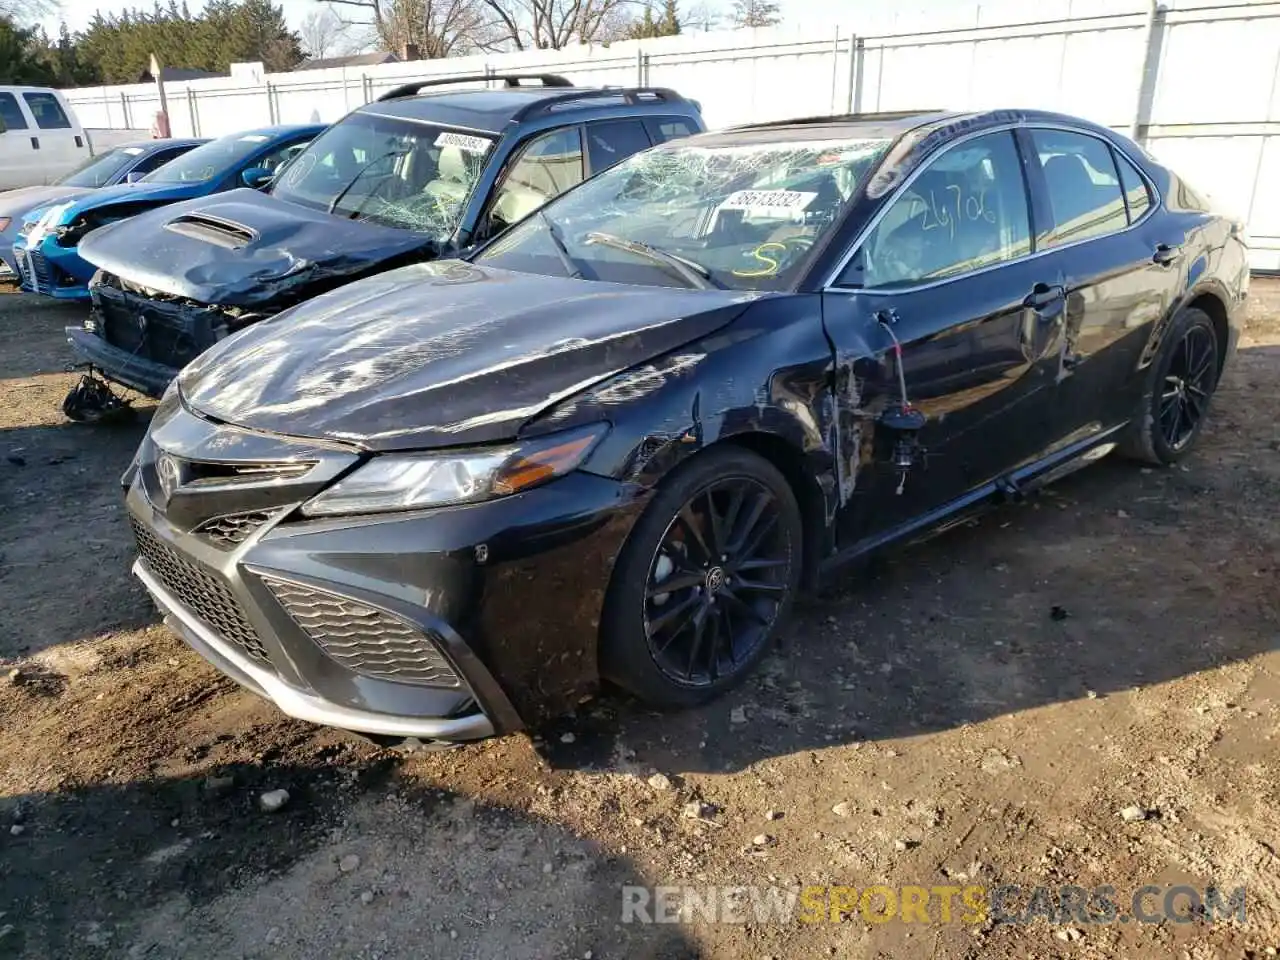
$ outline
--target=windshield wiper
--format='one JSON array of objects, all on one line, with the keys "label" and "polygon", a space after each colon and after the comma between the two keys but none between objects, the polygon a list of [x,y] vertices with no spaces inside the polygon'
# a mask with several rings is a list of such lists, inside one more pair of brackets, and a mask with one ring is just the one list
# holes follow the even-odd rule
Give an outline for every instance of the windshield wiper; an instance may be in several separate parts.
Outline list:
[{"label": "windshield wiper", "polygon": [[713,280],[710,270],[700,264],[675,255],[654,246],[638,241],[629,240],[603,232],[593,231],[586,234],[583,242],[589,244],[596,243],[622,250],[644,257],[668,268],[687,282],[690,286],[700,289],[724,288]]},{"label": "windshield wiper", "polygon": [[583,275],[581,268],[572,257],[563,239],[559,226],[552,221],[543,210],[539,210],[537,216],[545,226],[550,238],[555,246],[559,257],[570,279],[581,279]]},{"label": "windshield wiper", "polygon": [[[407,148],[398,148],[384,153],[365,163],[331,201],[326,212],[332,215],[341,201],[372,166],[389,158],[399,156],[408,152]],[[359,211],[353,211],[352,217]]]}]

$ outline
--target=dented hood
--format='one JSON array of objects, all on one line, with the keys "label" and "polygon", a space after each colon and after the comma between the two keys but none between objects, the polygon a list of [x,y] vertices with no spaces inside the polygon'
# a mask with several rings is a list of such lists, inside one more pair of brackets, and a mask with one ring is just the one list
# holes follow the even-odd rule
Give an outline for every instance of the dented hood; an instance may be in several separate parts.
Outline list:
[{"label": "dented hood", "polygon": [[258,191],[245,188],[170,205],[93,231],[81,242],[80,255],[96,266],[139,285],[207,304],[271,309],[271,301],[294,302],[313,281],[355,274],[392,258],[428,246],[431,241],[412,232],[331,216],[327,212],[286,202]]},{"label": "dented hood", "polygon": [[451,260],[409,266],[362,280],[319,297],[233,335],[186,367],[179,381],[185,403],[197,412],[235,425],[291,436],[352,442],[374,450],[414,449],[488,442],[515,437],[522,424],[556,402],[614,374],[708,334],[731,321],[760,294],[738,291],[688,290],[594,282],[499,270]]}]

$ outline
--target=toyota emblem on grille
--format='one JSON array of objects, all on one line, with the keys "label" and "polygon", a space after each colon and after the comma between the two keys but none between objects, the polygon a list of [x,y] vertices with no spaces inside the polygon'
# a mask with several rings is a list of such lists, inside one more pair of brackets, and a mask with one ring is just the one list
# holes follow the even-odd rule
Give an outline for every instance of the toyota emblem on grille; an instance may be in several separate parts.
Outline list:
[{"label": "toyota emblem on grille", "polygon": [[182,467],[178,460],[168,454],[162,454],[157,462],[156,469],[158,479],[166,501],[170,498],[174,492],[182,484]]}]

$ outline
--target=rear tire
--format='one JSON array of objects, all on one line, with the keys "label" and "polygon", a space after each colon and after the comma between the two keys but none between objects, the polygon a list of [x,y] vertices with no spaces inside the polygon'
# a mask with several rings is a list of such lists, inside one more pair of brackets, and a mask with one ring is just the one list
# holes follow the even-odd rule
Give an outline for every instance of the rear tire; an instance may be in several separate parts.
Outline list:
[{"label": "rear tire", "polygon": [[1218,379],[1221,347],[1212,319],[1204,312],[1194,307],[1179,313],[1172,322],[1157,356],[1149,368],[1138,410],[1117,448],[1122,455],[1143,462],[1164,466],[1177,462],[1191,449],[1202,428]]},{"label": "rear tire", "polygon": [[600,662],[602,676],[652,706],[678,709],[708,702],[742,681],[766,653],[798,590],[802,563],[802,526],[799,506],[787,480],[769,461],[751,451],[726,444],[699,455],[666,477],[627,540],[612,575],[601,623]]}]

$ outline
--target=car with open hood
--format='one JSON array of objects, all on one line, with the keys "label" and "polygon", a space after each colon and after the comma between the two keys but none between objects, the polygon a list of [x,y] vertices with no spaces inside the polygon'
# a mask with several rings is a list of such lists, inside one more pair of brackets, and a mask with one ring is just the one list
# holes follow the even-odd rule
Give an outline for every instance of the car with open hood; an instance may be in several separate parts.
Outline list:
[{"label": "car with open hood", "polygon": [[284,125],[262,128],[212,140],[177,156],[135,182],[126,182],[32,209],[26,216],[12,251],[24,290],[65,300],[85,300],[90,297],[88,284],[96,269],[81,256],[81,243],[91,231],[158,207],[227,190],[249,183],[260,185],[322,129],[324,125]]},{"label": "car with open hood", "polygon": [[164,139],[125,144],[87,158],[80,166],[48,185],[31,186],[0,192],[0,263],[10,274],[17,275],[19,268],[12,249],[26,214],[39,207],[80,196],[92,190],[140,179],[164,164],[206,141],[199,139]]},{"label": "car with open hood", "polygon": [[560,197],[469,257],[403,267],[338,289],[228,337],[189,366],[165,395],[124,481],[139,555],[134,569],[177,632],[218,667],[294,716],[388,738],[457,741],[510,731],[575,704],[605,679],[658,708],[701,704],[744,678],[772,644],[798,590],[870,549],[945,528],[986,505],[1019,496],[1114,451],[1160,466],[1178,462],[1196,440],[1220,374],[1236,346],[1249,275],[1242,225],[1216,213],[1180,178],[1117,132],[1066,115],[1022,110],[970,114],[874,115],[767,124],[689,138],[636,155]]},{"label": "car with open hood", "polygon": [[[454,77],[399,86],[344,118],[318,138],[266,192],[238,191],[148,214],[98,232],[83,245],[84,256],[103,269],[93,288],[93,314],[85,330],[68,330],[75,349],[109,380],[157,397],[180,368],[222,337],[289,306],[361,276],[454,252],[495,235],[575,184],[641,149],[704,129],[697,105],[670,90],[578,88],[556,75],[505,75],[496,77]],[[461,85],[497,82],[503,87],[450,89]]]}]

